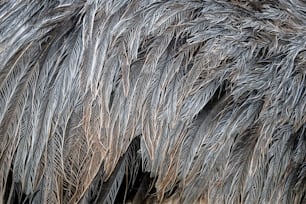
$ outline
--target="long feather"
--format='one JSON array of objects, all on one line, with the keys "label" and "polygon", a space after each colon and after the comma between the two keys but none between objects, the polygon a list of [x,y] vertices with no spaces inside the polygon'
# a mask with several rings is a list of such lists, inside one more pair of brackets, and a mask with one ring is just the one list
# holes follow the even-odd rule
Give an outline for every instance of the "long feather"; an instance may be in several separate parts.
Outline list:
[{"label": "long feather", "polygon": [[[279,1],[205,0],[178,0],[174,1],[156,0],[48,0],[42,1],[0,0],[0,203],[81,203],[100,202],[113,203],[122,197],[127,201],[170,202],[189,203],[196,202],[219,203],[304,203],[306,199],[305,175],[306,76],[305,65],[306,27],[305,2],[300,0]],[[144,189],[135,192],[137,186]]]}]

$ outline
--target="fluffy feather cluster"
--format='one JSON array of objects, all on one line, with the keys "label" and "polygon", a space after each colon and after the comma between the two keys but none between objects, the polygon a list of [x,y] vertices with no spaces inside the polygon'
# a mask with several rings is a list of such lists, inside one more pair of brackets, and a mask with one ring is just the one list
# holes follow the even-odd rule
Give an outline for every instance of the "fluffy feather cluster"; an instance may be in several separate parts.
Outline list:
[{"label": "fluffy feather cluster", "polygon": [[155,190],[146,192],[158,202],[174,197],[180,203],[203,201],[210,203],[306,203],[306,2],[301,0],[245,1],[231,0],[45,0],[1,0],[0,8],[0,202],[57,203],[89,203],[100,202],[113,203],[117,197],[120,185],[128,179],[126,192],[132,187],[140,171],[149,172]]}]

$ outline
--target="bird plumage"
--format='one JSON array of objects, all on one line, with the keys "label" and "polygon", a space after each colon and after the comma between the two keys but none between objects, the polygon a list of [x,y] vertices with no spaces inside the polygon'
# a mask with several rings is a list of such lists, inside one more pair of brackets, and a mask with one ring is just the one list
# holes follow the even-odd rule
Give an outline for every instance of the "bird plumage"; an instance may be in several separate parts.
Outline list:
[{"label": "bird plumage", "polygon": [[57,1],[15,0],[0,1],[0,199],[5,203],[21,202],[38,203],[89,203],[100,202],[113,203],[120,193],[119,187],[125,184],[125,200],[137,181],[138,175],[147,172],[142,186],[148,186],[139,195],[148,196],[137,200],[150,199],[158,203],[172,198],[181,204],[201,201],[209,203],[306,203],[306,197],[306,67],[305,47],[306,43],[306,5],[302,0],[254,1],[189,0],[166,1],[146,0],[61,0]]}]

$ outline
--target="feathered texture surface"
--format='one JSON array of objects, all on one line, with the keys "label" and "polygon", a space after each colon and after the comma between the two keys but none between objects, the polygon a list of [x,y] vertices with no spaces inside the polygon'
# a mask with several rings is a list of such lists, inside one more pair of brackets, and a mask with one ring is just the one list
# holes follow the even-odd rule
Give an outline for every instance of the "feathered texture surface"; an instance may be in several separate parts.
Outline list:
[{"label": "feathered texture surface", "polygon": [[[146,198],[160,203],[171,198],[179,203],[203,202],[214,203],[306,203],[306,21],[306,2],[301,0],[255,0],[251,1],[227,0],[49,0],[0,0],[0,203],[113,203],[121,195],[126,202],[135,183],[141,184],[133,202],[142,202]],[[140,172],[147,172],[142,181],[138,181]]]}]

